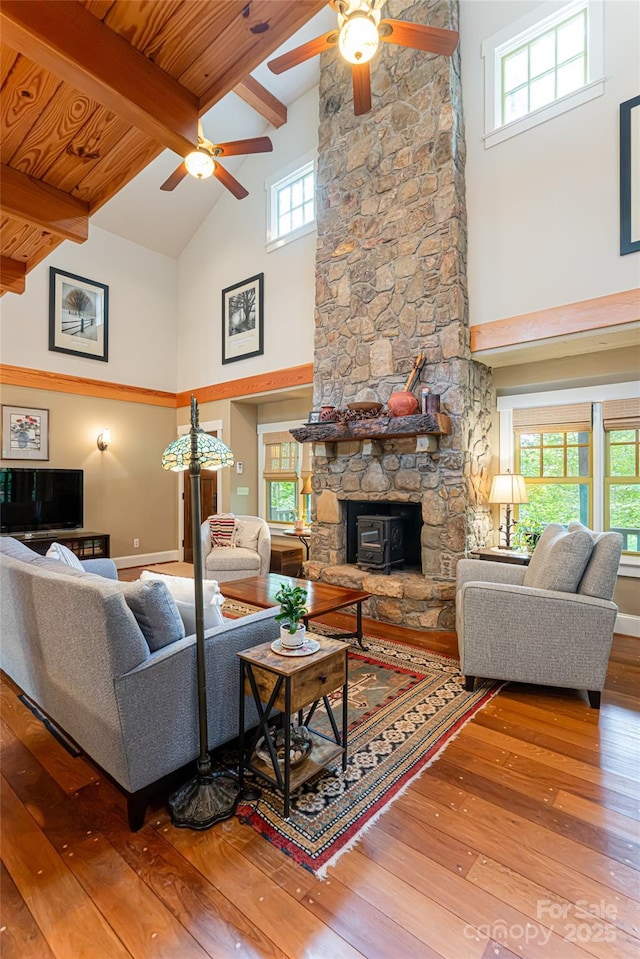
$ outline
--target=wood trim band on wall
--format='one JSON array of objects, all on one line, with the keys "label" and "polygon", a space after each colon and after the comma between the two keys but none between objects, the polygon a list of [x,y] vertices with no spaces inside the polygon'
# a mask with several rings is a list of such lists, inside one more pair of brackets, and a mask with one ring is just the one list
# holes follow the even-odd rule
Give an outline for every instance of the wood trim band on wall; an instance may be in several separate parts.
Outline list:
[{"label": "wood trim band on wall", "polygon": [[225,399],[232,399],[275,390],[309,385],[313,384],[313,364],[309,363],[298,366],[234,380],[177,393],[177,407],[189,406],[191,395],[194,395],[200,404]]},{"label": "wood trim band on wall", "polygon": [[470,330],[470,345],[473,353],[513,346],[554,337],[632,323],[640,320],[640,289],[633,289],[601,297],[472,326]]},{"label": "wood trim band on wall", "polygon": [[173,408],[176,409],[176,394],[157,390],[84,378],[63,374],[0,364],[0,383],[4,384],[107,399]]}]

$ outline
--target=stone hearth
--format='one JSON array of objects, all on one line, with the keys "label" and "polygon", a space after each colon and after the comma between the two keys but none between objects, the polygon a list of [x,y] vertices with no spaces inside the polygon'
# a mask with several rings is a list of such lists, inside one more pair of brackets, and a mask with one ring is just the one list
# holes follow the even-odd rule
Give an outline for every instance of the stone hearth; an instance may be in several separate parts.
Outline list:
[{"label": "stone hearth", "polygon": [[[427,357],[420,384],[441,397],[441,411],[450,417],[451,433],[436,437],[430,447],[407,437],[314,445],[314,515],[308,576],[333,583],[361,587],[374,593],[364,613],[375,618],[427,629],[452,628],[455,566],[466,550],[484,542],[490,526],[486,497],[488,487],[490,414],[493,404],[490,370],[472,360],[469,348],[466,270],[465,154],[458,50],[451,59],[384,44],[372,66],[373,110],[365,116],[354,117],[350,73],[338,57],[323,57],[321,66],[316,271],[316,322],[314,364],[314,404],[341,407],[372,394],[382,403],[403,386],[418,354]],[[422,510],[421,573],[401,571],[385,576],[346,564],[344,505],[349,500],[418,503]],[[449,0],[424,0],[414,5],[388,0],[384,15],[457,29],[458,4]]]}]

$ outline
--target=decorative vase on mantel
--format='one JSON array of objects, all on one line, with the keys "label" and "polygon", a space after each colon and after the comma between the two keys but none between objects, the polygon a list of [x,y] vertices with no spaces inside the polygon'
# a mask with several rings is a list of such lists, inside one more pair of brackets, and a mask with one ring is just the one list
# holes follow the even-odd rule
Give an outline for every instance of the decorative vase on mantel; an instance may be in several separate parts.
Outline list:
[{"label": "decorative vase on mantel", "polygon": [[406,391],[399,391],[391,394],[387,402],[387,406],[392,413],[394,417],[406,416],[411,415],[416,413],[418,408],[418,403],[416,398],[413,393]]}]

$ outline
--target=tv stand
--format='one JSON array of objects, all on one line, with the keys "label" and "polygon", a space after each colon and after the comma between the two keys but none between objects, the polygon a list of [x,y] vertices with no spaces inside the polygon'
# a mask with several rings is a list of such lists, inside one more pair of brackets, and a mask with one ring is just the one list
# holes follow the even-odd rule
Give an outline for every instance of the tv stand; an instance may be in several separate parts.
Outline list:
[{"label": "tv stand", "polygon": [[106,558],[110,557],[110,534],[81,530],[62,530],[56,531],[48,530],[40,532],[11,533],[12,537],[23,543],[41,555],[45,555],[52,543],[56,542],[67,547],[80,559]]}]

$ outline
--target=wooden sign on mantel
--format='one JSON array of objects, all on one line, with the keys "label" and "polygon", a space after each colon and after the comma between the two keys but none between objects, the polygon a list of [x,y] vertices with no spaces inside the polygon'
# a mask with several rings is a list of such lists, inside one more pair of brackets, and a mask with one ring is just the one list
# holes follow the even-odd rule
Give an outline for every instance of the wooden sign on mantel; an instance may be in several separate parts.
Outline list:
[{"label": "wooden sign on mantel", "polygon": [[401,417],[386,416],[373,419],[353,420],[346,423],[326,422],[315,424],[307,424],[289,431],[298,442],[343,442],[362,439],[371,440],[394,439],[424,435],[448,435],[451,431],[450,419],[447,414],[440,413],[436,414],[417,414]]}]

